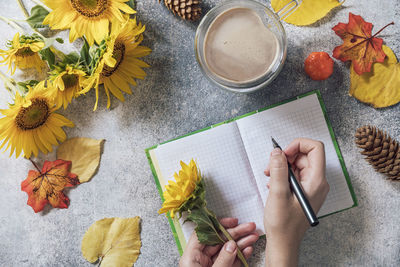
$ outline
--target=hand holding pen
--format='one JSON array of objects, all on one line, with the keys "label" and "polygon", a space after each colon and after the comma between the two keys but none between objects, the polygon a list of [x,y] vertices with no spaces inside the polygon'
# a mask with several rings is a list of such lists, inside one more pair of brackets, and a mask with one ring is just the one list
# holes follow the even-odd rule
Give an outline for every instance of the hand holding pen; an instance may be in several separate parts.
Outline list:
[{"label": "hand holding pen", "polygon": [[[296,196],[291,188],[288,176],[288,161],[292,167],[294,176],[296,176],[314,212],[317,213],[321,207],[327,195],[329,188],[325,174],[325,155],[323,143],[309,139],[300,138],[295,140],[283,151],[277,147],[272,151],[269,164],[265,172],[266,176],[270,176],[269,193],[266,203],[264,215],[264,225],[266,233],[267,243],[266,253],[268,261],[272,261],[283,258],[288,261],[297,261],[297,255],[290,254],[298,251],[298,247],[303,237],[305,232],[310,226],[306,216]],[[293,262],[288,262],[288,264],[293,264]]]},{"label": "hand holding pen", "polygon": [[[319,224],[319,222],[315,212],[314,211],[306,195],[305,196],[304,190],[299,182],[296,177],[299,175],[295,176],[294,171],[292,168],[291,164],[287,161],[288,169],[288,174],[289,184],[291,189],[299,203],[307,219],[312,227],[313,227]],[[281,148],[274,138],[270,137],[273,144],[274,149],[278,148],[278,149],[282,150]]]}]

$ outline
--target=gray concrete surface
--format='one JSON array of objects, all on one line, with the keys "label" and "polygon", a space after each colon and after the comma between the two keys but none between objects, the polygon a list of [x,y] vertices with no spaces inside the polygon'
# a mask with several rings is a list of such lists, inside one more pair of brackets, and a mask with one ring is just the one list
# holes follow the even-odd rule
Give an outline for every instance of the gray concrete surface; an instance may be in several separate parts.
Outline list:
[{"label": "gray concrete surface", "polygon": [[[106,109],[106,97],[102,92],[98,111],[92,112],[94,101],[94,91],[74,102],[68,110],[62,113],[75,122],[76,128],[66,130],[69,137],[80,136],[106,139],[100,169],[92,181],[66,191],[71,200],[70,207],[64,210],[48,208],[36,215],[26,203],[27,195],[20,191],[20,184],[32,167],[28,160],[9,158],[7,154],[0,154],[0,266],[91,266],[81,255],[80,249],[82,236],[92,223],[104,217],[125,217],[140,216],[143,220],[141,237],[143,244],[136,266],[177,266],[179,255],[166,218],[157,214],[161,201],[144,153],[145,148],[155,144],[315,89],[320,89],[347,166],[360,206],[322,219],[320,226],[307,232],[300,254],[300,266],[400,266],[400,183],[386,181],[364,161],[356,148],[353,135],[357,127],[366,124],[373,124],[389,131],[392,136],[400,139],[399,114],[400,106],[376,110],[348,96],[349,82],[348,64],[335,61],[334,75],[326,81],[316,82],[309,79],[303,72],[303,60],[312,51],[330,51],[342,42],[330,28],[339,22],[347,22],[349,12],[362,15],[366,20],[374,23],[376,30],[393,20],[396,24],[383,33],[385,42],[400,56],[400,5],[397,0],[377,1],[365,1],[347,0],[343,7],[336,9],[321,21],[309,27],[296,27],[285,24],[288,35],[288,56],[286,64],[278,78],[265,90],[249,95],[238,95],[219,90],[202,75],[196,62],[193,50],[194,36],[197,24],[185,22],[173,16],[155,0],[138,0],[137,8],[139,19],[146,24],[145,43],[155,51],[145,59],[151,65],[146,79],[139,82],[132,96],[128,96],[124,104],[113,99],[111,111]],[[24,18],[15,1],[0,0],[0,15],[20,19]],[[265,240],[260,240],[256,245],[255,253],[250,262],[251,267],[263,264]],[[14,30],[3,23],[0,29],[1,43],[12,38]],[[0,92],[1,107],[6,107],[7,93],[2,88]],[[204,4],[205,11],[220,1],[207,0]],[[26,5],[31,6],[33,2],[25,0]],[[27,77],[25,72],[18,76]]]}]

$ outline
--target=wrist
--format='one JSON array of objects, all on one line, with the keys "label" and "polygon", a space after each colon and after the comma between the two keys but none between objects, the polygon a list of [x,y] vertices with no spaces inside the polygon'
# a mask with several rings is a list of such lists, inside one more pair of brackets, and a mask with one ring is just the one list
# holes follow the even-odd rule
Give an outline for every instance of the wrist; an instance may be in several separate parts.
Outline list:
[{"label": "wrist", "polygon": [[276,239],[267,237],[265,254],[266,252],[266,266],[268,267],[281,266],[286,267],[297,266],[298,263],[299,249],[301,241],[301,238],[299,239],[286,240],[285,238]]}]

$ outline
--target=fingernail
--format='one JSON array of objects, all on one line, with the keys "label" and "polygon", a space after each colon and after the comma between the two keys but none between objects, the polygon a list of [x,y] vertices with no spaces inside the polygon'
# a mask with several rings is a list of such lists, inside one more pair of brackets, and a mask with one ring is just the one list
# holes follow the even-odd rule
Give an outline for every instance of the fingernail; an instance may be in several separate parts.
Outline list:
[{"label": "fingernail", "polygon": [[234,241],[231,240],[227,242],[225,246],[225,250],[230,253],[233,253],[235,250],[236,249],[236,245]]},{"label": "fingernail", "polygon": [[281,149],[277,148],[275,148],[271,153],[271,155],[276,156],[276,155],[280,155],[282,153]]}]

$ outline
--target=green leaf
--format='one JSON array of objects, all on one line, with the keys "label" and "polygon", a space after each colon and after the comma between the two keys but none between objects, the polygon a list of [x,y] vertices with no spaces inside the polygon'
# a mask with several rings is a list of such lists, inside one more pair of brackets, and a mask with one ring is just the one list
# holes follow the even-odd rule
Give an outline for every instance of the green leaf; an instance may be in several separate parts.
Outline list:
[{"label": "green leaf", "polygon": [[128,4],[128,7],[129,5],[132,9],[136,10],[136,1],[134,0],[129,0],[127,4]]},{"label": "green leaf", "polygon": [[59,43],[63,44],[64,42],[65,41],[61,38],[56,38],[55,40]]},{"label": "green leaf", "polygon": [[44,19],[49,13],[46,9],[39,5],[35,5],[31,10],[31,16],[28,18],[26,20],[32,28],[36,29],[37,28],[42,28],[46,27],[42,24]]},{"label": "green leaf", "polygon": [[26,94],[29,90],[28,86],[30,86],[32,88],[37,84],[40,82],[36,80],[28,80],[24,82],[18,82],[17,85],[20,90],[25,92]]},{"label": "green leaf", "polygon": [[80,57],[78,53],[74,52],[73,52],[71,53],[70,53],[66,55],[65,56],[64,61],[63,59],[63,63],[73,65],[78,63],[80,59]]},{"label": "green leaf", "polygon": [[81,49],[80,54],[80,60],[87,66],[89,66],[91,61],[91,57],[89,53],[90,46],[89,45],[86,39],[84,37],[84,44]]},{"label": "green leaf", "polygon": [[43,60],[46,60],[48,62],[50,69],[53,69],[53,65],[55,64],[55,57],[54,53],[49,49],[51,48],[45,48],[47,49],[43,49],[40,51],[39,52]]},{"label": "green leaf", "polygon": [[180,217],[182,213],[182,212],[187,211],[192,211],[190,210],[201,208],[206,206],[205,195],[205,188],[204,179],[202,178],[201,177],[200,182],[198,182],[195,189],[192,194],[180,207],[178,211]]},{"label": "green leaf", "polygon": [[214,214],[204,207],[197,209],[191,210],[188,214],[186,221],[192,221],[197,225],[195,229],[199,242],[206,245],[215,245],[224,243],[224,241],[219,233],[218,228],[219,223],[216,218]]}]

